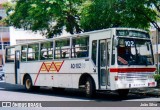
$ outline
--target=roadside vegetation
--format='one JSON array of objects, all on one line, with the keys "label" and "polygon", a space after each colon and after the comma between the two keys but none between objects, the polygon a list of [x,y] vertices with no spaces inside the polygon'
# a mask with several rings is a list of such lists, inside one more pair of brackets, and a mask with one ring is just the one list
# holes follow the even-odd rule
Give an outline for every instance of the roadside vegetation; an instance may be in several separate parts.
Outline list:
[{"label": "roadside vegetation", "polygon": [[158,73],[154,75],[154,77],[157,82],[157,87],[160,87],[160,69]]},{"label": "roadside vegetation", "polygon": [[150,24],[152,24],[160,33],[160,28],[157,23],[160,18],[160,0],[11,0],[14,2],[10,2],[3,4],[6,10],[7,18],[3,19],[6,25],[17,27],[15,28],[21,28],[35,32],[39,31],[48,38],[54,37],[61,34],[65,30],[70,33],[73,34],[84,32],[91,31],[108,28],[117,27],[127,27],[138,28],[142,29],[149,30]]}]

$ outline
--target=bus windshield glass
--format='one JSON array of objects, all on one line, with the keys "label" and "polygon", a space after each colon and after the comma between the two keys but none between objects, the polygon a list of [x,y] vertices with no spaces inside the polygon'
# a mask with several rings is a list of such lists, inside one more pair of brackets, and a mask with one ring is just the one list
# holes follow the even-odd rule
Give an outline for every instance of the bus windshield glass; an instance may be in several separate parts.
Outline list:
[{"label": "bus windshield glass", "polygon": [[118,56],[117,55],[118,64],[121,65],[147,65],[145,66],[149,65],[153,65],[154,61],[153,63],[153,55],[152,51],[151,44],[150,40],[139,39],[127,38],[118,38],[117,54]]}]

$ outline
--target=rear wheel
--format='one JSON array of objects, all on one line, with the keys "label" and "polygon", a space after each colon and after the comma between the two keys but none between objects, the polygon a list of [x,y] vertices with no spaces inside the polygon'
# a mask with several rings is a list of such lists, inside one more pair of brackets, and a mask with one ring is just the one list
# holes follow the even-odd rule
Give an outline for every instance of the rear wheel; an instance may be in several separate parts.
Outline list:
[{"label": "rear wheel", "polygon": [[128,93],[129,93],[129,89],[121,89],[117,90],[117,91],[120,97],[124,98],[127,97]]},{"label": "rear wheel", "polygon": [[33,90],[33,86],[32,81],[30,77],[31,76],[26,76],[24,81],[25,89],[28,91],[32,91]]},{"label": "rear wheel", "polygon": [[90,98],[94,96],[95,94],[95,86],[93,81],[90,77],[86,80],[85,85],[85,91],[86,97],[89,97]]}]

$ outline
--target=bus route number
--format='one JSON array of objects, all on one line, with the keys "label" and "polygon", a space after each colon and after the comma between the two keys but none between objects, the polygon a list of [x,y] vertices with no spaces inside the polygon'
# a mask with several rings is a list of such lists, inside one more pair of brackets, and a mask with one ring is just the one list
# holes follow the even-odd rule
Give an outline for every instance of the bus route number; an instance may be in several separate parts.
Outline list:
[{"label": "bus route number", "polygon": [[126,46],[134,46],[134,41],[125,41]]}]

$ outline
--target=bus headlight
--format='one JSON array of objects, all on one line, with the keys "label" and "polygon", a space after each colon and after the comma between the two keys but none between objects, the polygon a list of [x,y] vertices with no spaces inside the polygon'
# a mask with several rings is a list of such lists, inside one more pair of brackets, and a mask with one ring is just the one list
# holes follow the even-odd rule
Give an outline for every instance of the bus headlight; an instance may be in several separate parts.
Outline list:
[{"label": "bus headlight", "polygon": [[118,79],[118,76],[115,76],[115,81],[119,80]]},{"label": "bus headlight", "polygon": [[126,78],[126,76],[115,76],[115,81],[120,80],[125,80]]}]

